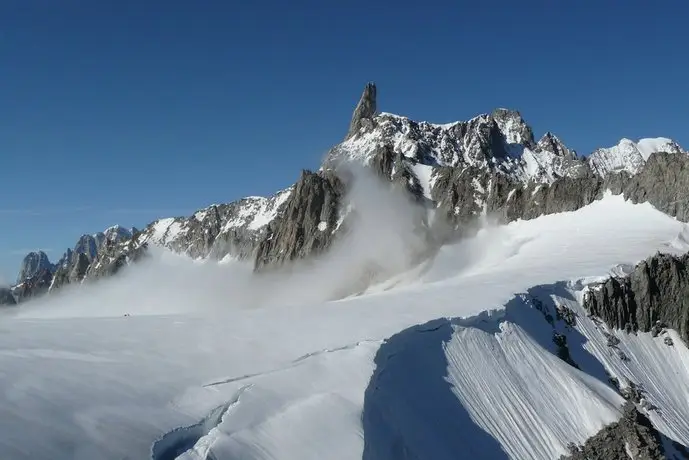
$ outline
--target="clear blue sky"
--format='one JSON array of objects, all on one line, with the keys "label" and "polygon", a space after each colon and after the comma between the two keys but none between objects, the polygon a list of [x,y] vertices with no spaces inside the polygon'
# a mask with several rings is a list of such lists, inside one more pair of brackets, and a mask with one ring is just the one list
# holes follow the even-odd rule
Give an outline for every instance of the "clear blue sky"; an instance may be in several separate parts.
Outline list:
[{"label": "clear blue sky", "polygon": [[55,261],[83,233],[92,233],[113,224],[142,226],[159,217],[184,215],[214,202],[228,202],[245,195],[268,194],[295,181],[301,168],[316,168],[324,152],[344,136],[353,107],[366,80],[378,82],[379,109],[437,122],[464,119],[500,106],[519,109],[538,135],[549,129],[582,154],[615,143],[622,137],[668,136],[689,148],[689,75],[687,27],[689,3],[681,0],[475,2],[447,1],[278,1],[0,0],[0,251],[0,275],[13,279],[24,252],[43,247]]}]

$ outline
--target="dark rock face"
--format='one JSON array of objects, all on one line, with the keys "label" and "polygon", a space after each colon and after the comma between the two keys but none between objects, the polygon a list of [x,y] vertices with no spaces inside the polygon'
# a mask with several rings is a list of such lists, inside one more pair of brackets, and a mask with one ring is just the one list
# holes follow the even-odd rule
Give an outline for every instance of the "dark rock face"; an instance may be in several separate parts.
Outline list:
[{"label": "dark rock face", "polygon": [[315,173],[304,170],[286,204],[282,213],[269,224],[268,233],[258,246],[254,267],[258,271],[269,266],[279,266],[287,262],[317,254],[329,247],[338,224],[339,206],[345,191],[344,183],[332,170],[326,170]]},{"label": "dark rock face", "polygon": [[464,169],[449,167],[442,167],[437,170],[435,183],[431,193],[433,200],[437,203],[436,216],[434,223],[434,233],[439,240],[444,241],[455,238],[463,237],[470,233],[471,223],[475,221],[481,213],[486,197],[485,191],[492,175],[473,167]]},{"label": "dark rock face", "polygon": [[210,254],[216,240],[222,230],[224,224],[227,220],[231,205],[212,205],[206,209],[202,220],[196,219],[193,215],[191,218],[179,219],[180,223],[185,231],[176,239],[170,242],[169,246],[173,251],[186,254],[193,258],[207,257]]},{"label": "dark rock face", "polygon": [[33,277],[45,270],[53,272],[55,268],[46,254],[42,251],[28,253],[23,259],[17,279],[17,284],[21,283],[25,280]]},{"label": "dark rock face", "polygon": [[[73,250],[74,253],[78,254],[82,253],[87,256],[88,260],[92,261],[97,255],[99,249],[104,240],[104,236],[101,232],[95,236],[93,235],[82,235],[77,242]],[[71,262],[71,253],[69,258]]]},{"label": "dark rock face", "polygon": [[6,287],[0,287],[0,306],[11,306],[16,305],[16,301],[13,294],[11,289]]},{"label": "dark rock face", "polygon": [[129,240],[116,245],[102,248],[97,257],[93,262],[87,266],[83,279],[96,280],[114,275],[120,271],[123,267],[141,260],[147,256],[148,245],[138,240]]},{"label": "dark rock face", "polygon": [[689,343],[689,270],[687,266],[689,254],[680,257],[664,254],[656,254],[637,265],[631,274],[623,278],[611,278],[590,290],[584,298],[584,306],[591,315],[599,317],[611,327],[633,332],[638,331],[649,332],[658,325],[675,329],[679,332],[685,342]]},{"label": "dark rock face", "polygon": [[652,153],[642,170],[632,178],[624,189],[625,198],[629,199],[635,203],[648,202],[659,210],[684,222],[689,221],[689,156],[685,153]]},{"label": "dark rock face", "polygon": [[381,178],[391,182],[396,187],[400,190],[408,193],[412,200],[420,203],[424,203],[423,189],[418,178],[409,167],[409,162],[405,161],[401,152],[395,152],[391,146],[387,145],[382,145],[377,148],[376,152],[371,161],[371,167]]},{"label": "dark rock face", "polygon": [[348,132],[347,138],[351,137],[359,132],[362,127],[370,127],[373,123],[373,117],[375,116],[377,109],[377,104],[376,100],[377,94],[377,90],[374,83],[368,83],[365,87],[360,99],[354,111]]},{"label": "dark rock face", "polygon": [[550,184],[511,184],[506,177],[495,177],[491,184],[491,188],[487,207],[489,213],[500,213],[505,221],[511,221],[517,219],[531,219],[544,215],[555,213],[573,211],[585,206],[602,197],[606,185],[601,179],[594,176],[585,176],[580,178],[563,177]]},{"label": "dark rock face", "polygon": [[500,173],[489,173],[474,167],[463,168],[441,167],[437,171],[435,184],[431,194],[437,203],[438,217],[446,221],[448,227],[454,229],[455,237],[463,237],[476,226],[472,225],[484,211],[502,223],[523,219],[527,220],[554,213],[574,211],[588,205],[602,197],[606,190],[611,190],[615,194],[620,194],[627,177],[613,175],[606,179],[590,174],[562,177],[550,183],[523,182]]},{"label": "dark rock face", "polygon": [[561,457],[561,460],[627,460],[631,458],[642,460],[662,460],[666,458],[662,442],[661,436],[646,416],[638,411],[632,402],[627,402],[623,407],[623,414],[620,420],[605,427],[595,435],[588,439],[583,446],[570,445],[570,455]]},{"label": "dark rock face", "polygon": [[69,282],[73,283],[82,281],[86,275],[89,266],[91,262],[87,256],[87,255],[83,253],[79,253],[76,258],[76,260],[69,275]]},{"label": "dark rock face", "polygon": [[22,302],[27,300],[47,293],[50,287],[53,277],[52,271],[48,269],[43,269],[34,275],[34,276],[24,279],[23,282],[13,287],[14,294],[18,302]]}]

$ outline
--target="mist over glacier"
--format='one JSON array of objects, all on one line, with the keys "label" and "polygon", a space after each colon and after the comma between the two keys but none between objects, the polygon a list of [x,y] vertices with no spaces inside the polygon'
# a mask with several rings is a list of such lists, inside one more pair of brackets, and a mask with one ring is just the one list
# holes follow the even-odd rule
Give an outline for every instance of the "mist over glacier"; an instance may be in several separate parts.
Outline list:
[{"label": "mist over glacier", "polygon": [[340,222],[343,228],[332,248],[322,254],[262,273],[255,273],[249,261],[227,258],[219,262],[206,259],[195,260],[155,245],[150,246],[147,257],[110,278],[65,287],[53,294],[27,302],[17,314],[21,317],[67,317],[176,314],[180,313],[197,314],[217,311],[322,302],[361,292],[373,282],[380,281],[410,269],[428,257],[434,249],[427,221],[427,210],[381,179],[368,169],[354,164],[342,164],[339,170],[348,177],[349,185]]},{"label": "mist over glacier", "polygon": [[[606,334],[618,334],[587,319],[577,299],[588,280],[633,263],[658,250],[676,252],[688,249],[680,237],[686,226],[646,205],[635,205],[610,195],[582,210],[480,229],[474,237],[442,247],[418,265],[408,266],[409,256],[393,258],[387,268],[404,271],[336,302],[323,301],[341,286],[337,271],[321,271],[317,262],[290,273],[257,275],[243,264],[196,261],[164,251],[110,279],[27,303],[3,315],[0,347],[1,385],[8,390],[0,396],[0,453],[9,458],[147,458],[218,459],[247,458],[311,459],[330,458],[395,458],[400,438],[408,450],[432,459],[452,458],[452,442],[441,435],[451,428],[476,435],[461,438],[466,449],[518,458],[551,459],[565,452],[568,442],[580,443],[620,415],[619,400],[602,369],[619,379],[647,382],[648,398],[664,411],[652,414],[666,438],[685,443],[689,437],[682,421],[689,413],[680,387],[654,391],[667,377],[658,372],[688,363],[689,352],[678,338],[673,348],[648,334],[620,339],[636,366],[621,365],[607,346]],[[579,371],[557,357],[551,326],[531,298],[552,309],[565,304],[579,315],[576,329],[556,329],[566,336]],[[392,228],[362,226],[361,255],[387,258],[401,243],[382,244]],[[362,259],[347,251],[338,257],[337,246],[323,260],[356,274]],[[375,203],[369,207],[374,214],[395,211]],[[524,404],[538,411],[528,420],[522,418]],[[379,248],[370,246],[371,234],[378,235]],[[417,397],[432,392],[433,400]],[[525,384],[532,392],[517,391]]]}]

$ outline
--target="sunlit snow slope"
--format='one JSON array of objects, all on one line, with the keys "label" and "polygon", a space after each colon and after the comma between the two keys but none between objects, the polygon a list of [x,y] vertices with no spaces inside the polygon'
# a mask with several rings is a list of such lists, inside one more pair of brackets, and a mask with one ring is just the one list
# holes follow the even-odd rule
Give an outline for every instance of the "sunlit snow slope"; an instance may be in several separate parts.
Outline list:
[{"label": "sunlit snow slope", "polygon": [[[0,458],[103,459],[391,459],[429,459],[484,458],[553,459],[564,453],[568,442],[580,443],[619,416],[622,399],[608,383],[608,374],[645,385],[649,402],[658,407],[649,416],[668,439],[689,443],[689,393],[689,351],[676,336],[673,348],[648,335],[625,336],[587,318],[578,303],[586,282],[649,256],[657,250],[672,252],[687,250],[677,237],[685,226],[644,204],[635,206],[618,197],[608,197],[579,211],[483,229],[475,238],[442,249],[435,259],[361,295],[339,301],[280,306],[287,297],[249,308],[243,305],[259,294],[242,288],[247,275],[243,268],[163,257],[92,288],[87,298],[76,291],[2,315],[0,329]],[[575,326],[546,321],[547,314],[563,304],[578,314]],[[566,336],[571,359],[579,370],[558,358],[553,333]],[[603,331],[615,333],[621,340],[617,350],[608,347]],[[302,284],[282,293],[308,289],[316,280],[306,277]],[[178,276],[166,284],[156,277],[161,271]],[[620,361],[618,349],[622,349],[632,359]]]}]

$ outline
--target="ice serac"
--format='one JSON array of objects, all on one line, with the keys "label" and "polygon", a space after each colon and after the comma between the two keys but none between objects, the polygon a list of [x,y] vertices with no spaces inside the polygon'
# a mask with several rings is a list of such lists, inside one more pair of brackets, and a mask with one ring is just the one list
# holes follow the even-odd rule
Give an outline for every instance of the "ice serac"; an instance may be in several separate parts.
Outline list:
[{"label": "ice serac", "polygon": [[677,330],[685,342],[689,344],[689,265],[689,253],[680,257],[658,253],[637,265],[632,273],[625,277],[612,277],[589,291],[584,299],[584,306],[590,314],[599,317],[611,327],[632,332],[641,331],[645,332],[670,328]]},{"label": "ice serac", "polygon": [[663,460],[667,459],[660,434],[645,415],[638,411],[633,402],[629,401],[623,406],[623,414],[620,420],[605,427],[595,435],[588,439],[583,446],[570,445],[570,455],[561,457],[561,460],[627,460],[631,459],[648,460]]},{"label": "ice serac", "polygon": [[44,251],[36,251],[34,252],[30,252],[23,258],[17,279],[17,284],[21,283],[25,280],[34,277],[42,271],[47,270],[45,271],[53,272],[55,268]]},{"label": "ice serac", "polygon": [[375,83],[371,82],[366,85],[359,101],[354,111],[348,132],[346,137],[349,138],[357,134],[363,126],[371,126],[377,110],[377,103],[376,99],[377,95],[377,89]]},{"label": "ice serac", "polygon": [[281,214],[268,224],[267,234],[258,246],[255,262],[255,270],[260,270],[319,253],[329,247],[334,236],[339,216],[338,212],[345,188],[343,181],[331,170],[323,170],[316,172],[303,170],[290,195]]}]

